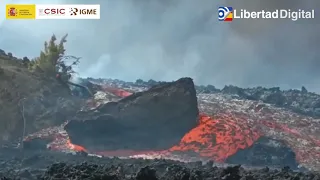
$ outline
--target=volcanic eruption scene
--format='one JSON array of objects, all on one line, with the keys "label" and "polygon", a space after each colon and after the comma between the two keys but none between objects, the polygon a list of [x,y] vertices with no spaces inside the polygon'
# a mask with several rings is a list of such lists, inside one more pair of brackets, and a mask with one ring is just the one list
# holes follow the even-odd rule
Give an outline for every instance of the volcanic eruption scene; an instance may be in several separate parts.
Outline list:
[{"label": "volcanic eruption scene", "polygon": [[320,41],[320,0],[301,1],[297,0],[198,0],[3,0],[0,5],[0,180],[320,180],[320,57],[319,53]]}]

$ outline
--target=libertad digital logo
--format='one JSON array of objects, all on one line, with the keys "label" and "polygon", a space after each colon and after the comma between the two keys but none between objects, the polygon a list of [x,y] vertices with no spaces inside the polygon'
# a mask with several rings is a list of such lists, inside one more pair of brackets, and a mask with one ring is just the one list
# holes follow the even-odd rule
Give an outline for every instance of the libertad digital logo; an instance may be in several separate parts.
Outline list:
[{"label": "libertad digital logo", "polygon": [[218,10],[218,20],[221,21],[232,21],[233,19],[233,8],[231,7],[219,7]]},{"label": "libertad digital logo", "polygon": [[251,11],[244,9],[234,9],[231,7],[219,7],[218,10],[218,20],[221,21],[233,21],[233,19],[291,19],[292,21],[296,21],[300,19],[314,19],[315,17],[315,10],[304,10],[300,9],[293,11],[295,10],[287,9],[276,9],[272,11],[267,10]]}]

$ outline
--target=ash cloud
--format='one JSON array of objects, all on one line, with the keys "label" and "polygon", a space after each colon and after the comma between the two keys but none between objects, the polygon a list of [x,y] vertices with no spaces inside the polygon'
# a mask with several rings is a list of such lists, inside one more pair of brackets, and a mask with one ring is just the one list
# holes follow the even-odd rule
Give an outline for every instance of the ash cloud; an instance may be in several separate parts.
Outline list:
[{"label": "ash cloud", "polygon": [[[107,77],[133,81],[139,78],[145,79],[172,80],[184,76],[191,76],[197,84],[212,84],[219,87],[229,84],[237,85],[242,87],[255,86],[279,86],[283,88],[299,88],[303,85],[313,91],[320,92],[320,60],[318,51],[320,40],[319,36],[320,24],[320,2],[316,0],[311,0],[304,2],[298,0],[268,1],[259,0],[255,1],[240,0],[236,1],[230,0],[219,1],[205,0],[178,0],[174,1],[164,0],[151,0],[147,1],[137,0],[117,0],[94,0],[89,2],[101,4],[101,20],[47,20],[25,21],[5,21],[4,12],[6,3],[41,3],[45,4],[68,3],[88,3],[88,1],[80,0],[52,0],[44,2],[39,0],[12,1],[4,0],[1,4],[0,15],[0,48],[12,52],[18,56],[36,57],[43,46],[43,41],[48,39],[53,32],[60,37],[65,33],[69,33],[67,48],[69,54],[80,56],[83,58],[78,68],[79,76]],[[277,9],[316,9],[316,19],[295,21],[287,20],[235,20],[231,23],[217,22],[217,10],[218,6],[231,6],[236,9],[244,8],[248,10]]]}]

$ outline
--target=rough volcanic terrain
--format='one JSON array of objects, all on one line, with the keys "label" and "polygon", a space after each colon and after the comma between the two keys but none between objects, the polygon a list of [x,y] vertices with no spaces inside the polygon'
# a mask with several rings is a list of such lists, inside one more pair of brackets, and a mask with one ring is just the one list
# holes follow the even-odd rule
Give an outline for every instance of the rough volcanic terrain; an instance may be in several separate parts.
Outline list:
[{"label": "rough volcanic terrain", "polygon": [[242,167],[237,165],[221,166],[217,166],[211,161],[204,163],[200,162],[184,163],[177,161],[161,159],[154,159],[150,160],[138,159],[102,158],[83,153],[79,153],[75,155],[51,151],[22,151],[19,149],[1,149],[0,158],[0,177],[4,180],[23,179],[27,180],[38,179],[46,180],[53,179],[64,179],[105,180],[190,180],[218,180],[222,179],[231,180],[242,180],[244,179],[257,180],[261,179],[272,180],[295,179],[300,180],[319,180],[320,174],[309,172],[300,172],[294,171],[287,167],[280,169],[274,169],[265,167],[257,169],[256,168]]},{"label": "rough volcanic terrain", "polygon": [[[320,170],[320,142],[319,138],[320,136],[320,121],[318,120],[317,112],[320,108],[318,103],[320,98],[317,94],[308,92],[304,87],[300,90],[287,90],[283,91],[278,88],[259,88],[244,89],[232,86],[226,86],[222,91],[211,86],[201,90],[196,85],[199,111],[200,111],[199,124],[185,135],[178,144],[165,151],[164,156],[174,153],[179,153],[184,152],[188,154],[193,154],[195,157],[208,158],[217,162],[228,162],[252,165],[257,165],[260,163],[240,158],[234,158],[243,150],[247,150],[260,143],[261,139],[270,139],[270,143],[262,143],[265,144],[263,149],[268,149],[266,144],[271,148],[265,155],[272,152],[281,152],[286,148],[288,157],[294,157],[300,167],[316,170]],[[115,80],[106,80],[102,81],[93,81],[105,85],[128,91],[144,91],[150,87],[149,82],[153,85],[158,84],[152,81],[147,82],[131,83]],[[295,166],[295,162],[291,160],[286,160],[287,164],[279,163],[274,159],[260,164],[262,165],[270,164],[282,166],[281,165]],[[283,98],[276,100],[278,96]],[[258,148],[252,148],[259,152]],[[272,159],[270,156],[265,159]]]},{"label": "rough volcanic terrain", "polygon": [[[53,92],[41,91],[40,95],[35,91],[37,98],[26,99],[21,109],[21,105],[16,108],[12,117],[24,122],[26,118],[37,119],[30,124],[32,130],[28,130],[22,145],[11,140],[0,148],[0,176],[5,178],[40,179],[115,179],[175,179],[179,180],[196,179],[236,179],[303,179],[318,180],[320,175],[309,171],[320,171],[320,139],[319,102],[320,96],[309,92],[305,89],[282,91],[278,88],[259,88],[244,89],[227,85],[222,91],[211,86],[205,87],[195,86],[190,78],[183,78],[173,82],[157,82],[153,81],[132,83],[115,80],[84,80],[84,84],[95,94],[93,99],[80,89],[73,89],[72,94],[79,97],[72,97],[71,92],[65,91],[62,98],[57,98]],[[8,84],[7,76],[16,65],[4,65],[4,84]],[[4,132],[3,138],[8,133],[21,130],[21,125]],[[224,167],[228,164],[242,164],[244,167],[236,166]],[[35,82],[42,82],[37,75],[35,75]],[[19,103],[20,99],[12,100],[13,105]],[[67,102],[71,102],[70,107],[65,107]],[[64,88],[56,84],[54,88]],[[39,129],[36,133],[28,133]],[[45,125],[35,122],[45,122]],[[116,155],[118,158],[108,158]],[[10,136],[7,140],[15,138]],[[77,153],[72,155],[66,153]]]},{"label": "rough volcanic terrain", "polygon": [[[200,112],[197,123],[194,128],[187,132],[185,134],[178,143],[169,148],[160,150],[156,145],[152,151],[152,146],[148,147],[148,151],[140,151],[139,149],[121,148],[107,149],[104,151],[91,151],[84,146],[79,146],[75,144],[64,129],[65,125],[49,128],[35,134],[28,136],[29,139],[50,139],[48,147],[59,151],[82,150],[97,154],[108,156],[120,156],[128,158],[148,158],[152,159],[156,158],[175,159],[180,161],[189,162],[200,160],[204,161],[211,160],[215,162],[222,163],[244,164],[251,166],[269,166],[281,168],[281,167],[288,166],[294,169],[303,168],[314,170],[319,170],[319,139],[319,121],[313,117],[298,113],[289,108],[282,108],[270,103],[265,103],[261,100],[246,99],[236,94],[228,93],[216,89],[214,92],[197,94],[198,102],[198,107]],[[134,83],[128,83],[110,80],[100,84],[100,91],[96,93],[96,97],[97,101],[89,102],[88,107],[79,113],[83,120],[89,118],[83,114],[101,111],[106,106],[117,107],[117,105],[123,101],[127,103],[136,102],[135,95],[129,96],[134,92],[138,92],[145,91],[151,87]],[[290,90],[296,94],[290,96],[302,96],[298,94],[303,94],[310,99],[317,101],[317,95],[309,92],[294,90]],[[122,138],[131,136],[121,134]],[[49,142],[45,141],[42,144],[43,147]],[[110,98],[113,101],[119,101],[118,103],[110,102]],[[131,112],[132,117],[138,116]],[[285,90],[280,93],[288,94]],[[159,112],[163,112],[160,107]],[[267,94],[270,94],[267,89]],[[128,98],[121,99],[128,96]]]}]

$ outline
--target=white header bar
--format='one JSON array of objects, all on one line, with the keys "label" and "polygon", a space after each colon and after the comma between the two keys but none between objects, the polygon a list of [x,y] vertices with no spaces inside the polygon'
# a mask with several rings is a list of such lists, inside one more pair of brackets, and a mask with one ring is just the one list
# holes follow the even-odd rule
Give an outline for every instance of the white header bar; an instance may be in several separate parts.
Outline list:
[{"label": "white header bar", "polygon": [[34,19],[100,19],[100,5],[94,4],[96,5],[90,4],[70,4],[56,5],[58,4],[50,5],[44,5],[40,4],[42,5],[36,5],[36,18]]}]

